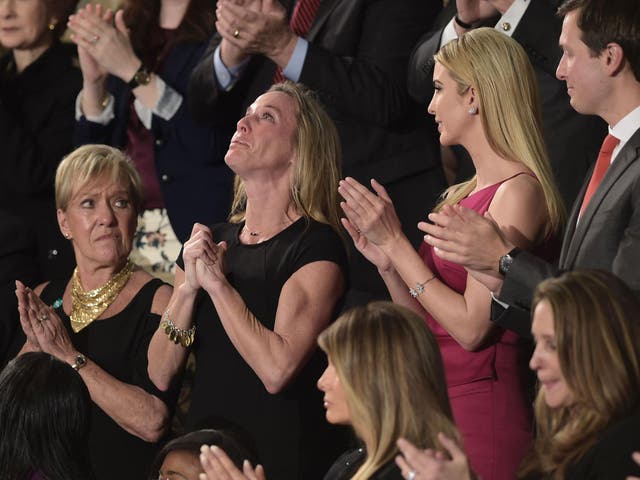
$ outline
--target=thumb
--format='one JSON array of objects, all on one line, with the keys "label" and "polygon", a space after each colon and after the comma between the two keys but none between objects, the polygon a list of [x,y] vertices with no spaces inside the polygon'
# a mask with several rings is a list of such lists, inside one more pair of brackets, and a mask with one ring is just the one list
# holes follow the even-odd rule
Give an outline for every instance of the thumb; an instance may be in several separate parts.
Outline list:
[{"label": "thumb", "polygon": [[222,252],[226,252],[228,246],[226,241],[222,241],[216,244],[224,251]]},{"label": "thumb", "polygon": [[115,25],[117,30],[121,33],[128,37],[129,37],[129,30],[124,21],[124,13],[122,9],[120,9],[116,12],[115,17]]},{"label": "thumb", "polygon": [[451,439],[444,434],[439,432],[438,438],[443,447],[448,451],[452,459],[466,458],[464,453],[454,440]]}]

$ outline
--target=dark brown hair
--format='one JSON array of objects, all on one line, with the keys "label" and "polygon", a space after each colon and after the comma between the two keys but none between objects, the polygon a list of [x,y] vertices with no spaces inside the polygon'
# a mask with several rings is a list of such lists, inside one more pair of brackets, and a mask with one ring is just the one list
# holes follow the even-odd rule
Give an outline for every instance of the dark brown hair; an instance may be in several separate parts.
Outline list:
[{"label": "dark brown hair", "polygon": [[640,2],[636,0],[565,0],[557,11],[560,17],[574,11],[578,11],[578,19],[577,24],[582,33],[582,40],[592,51],[594,56],[598,56],[610,42],[620,45],[637,81],[640,81]]},{"label": "dark brown hair", "polygon": [[[131,30],[130,37],[135,53],[144,57],[147,52],[156,46],[150,44],[149,39],[155,37],[151,33],[160,29],[159,23],[160,13],[160,0],[125,0],[123,4],[125,25]],[[205,41],[212,35],[215,29],[214,4],[211,0],[191,0],[183,18],[176,31],[175,44]]]}]

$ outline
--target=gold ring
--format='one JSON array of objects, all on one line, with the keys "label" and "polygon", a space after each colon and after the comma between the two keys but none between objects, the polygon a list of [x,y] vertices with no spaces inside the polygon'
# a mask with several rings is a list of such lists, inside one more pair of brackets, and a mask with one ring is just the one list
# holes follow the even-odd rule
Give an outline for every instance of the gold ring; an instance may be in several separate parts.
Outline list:
[{"label": "gold ring", "polygon": [[240,34],[240,31],[237,29],[235,29],[233,33],[233,37],[236,38],[238,38]]}]

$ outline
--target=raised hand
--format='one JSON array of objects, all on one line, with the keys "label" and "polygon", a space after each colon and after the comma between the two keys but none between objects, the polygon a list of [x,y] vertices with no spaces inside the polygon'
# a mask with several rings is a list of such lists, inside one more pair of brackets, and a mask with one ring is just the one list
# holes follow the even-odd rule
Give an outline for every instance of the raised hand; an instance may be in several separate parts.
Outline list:
[{"label": "raised hand", "polygon": [[185,243],[183,249],[183,257],[185,276],[185,281],[182,288],[187,287],[194,291],[200,289],[201,285],[197,274],[197,260],[204,258],[206,263],[210,263],[216,260],[210,255],[214,248],[215,243],[213,240],[211,231],[207,226],[197,223],[195,223],[192,229],[191,236]]},{"label": "raised hand", "polygon": [[70,17],[68,25],[72,32],[72,40],[82,49],[89,53],[99,66],[101,70],[118,77],[127,82],[131,79],[141,64],[140,60],[134,52],[129,37],[129,31],[124,22],[122,10],[118,10],[113,17],[114,22],[112,26],[109,16],[105,14],[101,15],[102,10],[97,6],[90,9],[88,5]]},{"label": "raised hand", "polygon": [[367,240],[366,236],[361,233],[347,218],[342,218],[341,222],[345,229],[352,239],[357,250],[368,260],[374,265],[376,266],[381,273],[388,272],[393,266],[388,256],[377,246]]},{"label": "raised hand", "polygon": [[373,193],[350,176],[340,181],[338,191],[345,201],[340,204],[349,222],[370,242],[383,249],[403,235],[400,222],[394,209],[393,204],[384,187],[375,180],[370,180],[375,193]]},{"label": "raised hand", "polygon": [[243,464],[243,471],[239,470],[224,451],[216,446],[208,446],[204,445],[201,449],[200,462],[206,474],[200,476],[200,480],[266,480],[265,472],[263,468],[260,464],[254,469],[248,460],[245,460]]},{"label": "raised hand", "polygon": [[438,438],[443,447],[447,450],[450,459],[442,452],[435,451],[431,449],[421,450],[405,439],[399,439],[397,444],[402,454],[396,457],[396,463],[401,470],[404,479],[427,480],[470,480],[472,476],[466,455],[453,440],[439,432]]},{"label": "raised hand", "polygon": [[15,291],[18,302],[19,319],[21,326],[26,338],[25,347],[24,351],[42,351],[30,322],[28,309],[29,307],[28,294],[31,290],[20,281],[16,281],[16,291]]},{"label": "raised hand", "polygon": [[278,0],[219,0],[217,4],[217,18],[216,27],[223,39],[221,46],[221,53],[223,61],[229,66],[235,65],[251,54],[261,54],[270,58],[281,66],[285,66],[294,50],[297,36],[290,30],[285,10]]}]

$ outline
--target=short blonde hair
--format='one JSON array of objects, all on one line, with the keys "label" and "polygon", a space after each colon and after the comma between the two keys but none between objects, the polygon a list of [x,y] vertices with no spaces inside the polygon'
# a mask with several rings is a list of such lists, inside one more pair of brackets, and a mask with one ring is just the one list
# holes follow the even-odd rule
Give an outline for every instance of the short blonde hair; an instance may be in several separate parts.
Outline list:
[{"label": "short blonde hair", "polygon": [[105,176],[109,177],[115,183],[122,182],[129,192],[136,213],[141,212],[142,198],[142,185],[139,175],[131,161],[122,151],[106,145],[90,144],[79,147],[64,158],[57,168],[55,182],[55,191],[56,207],[65,212],[73,194],[80,188],[91,182]]},{"label": "short blonde hair", "polygon": [[[281,92],[294,99],[296,114],[296,129],[294,135],[294,149],[298,158],[291,176],[290,190],[291,198],[297,210],[304,218],[313,220],[330,225],[336,232],[341,233],[339,217],[337,188],[341,175],[341,147],[337,130],[333,122],[313,93],[303,85],[287,81],[272,86],[267,92]],[[246,207],[246,193],[243,181],[236,175],[234,190],[234,197],[229,221],[236,223],[244,220]]]},{"label": "short blonde hair", "polygon": [[[474,29],[442,47],[434,58],[447,70],[458,85],[458,92],[462,94],[472,87],[478,92],[479,115],[490,146],[494,152],[507,159],[521,163],[531,170],[541,184],[549,217],[548,233],[561,231],[565,216],[564,205],[555,184],[542,134],[542,119],[538,85],[533,68],[524,50],[516,41],[492,28]],[[476,185],[475,175],[471,180],[449,187],[443,196],[444,200],[435,209],[441,208],[443,204],[454,204],[469,195]]]},{"label": "short blonde hair", "polygon": [[460,442],[460,437],[454,424],[445,381],[444,370],[438,344],[422,318],[406,308],[389,302],[374,302],[364,306],[357,307],[345,313],[319,336],[318,343],[332,363],[343,386],[351,417],[351,423],[359,438],[370,440],[373,445],[367,452],[367,459],[352,479],[365,480],[397,454],[396,441],[401,435],[421,448],[440,448],[437,436],[439,431]]}]

